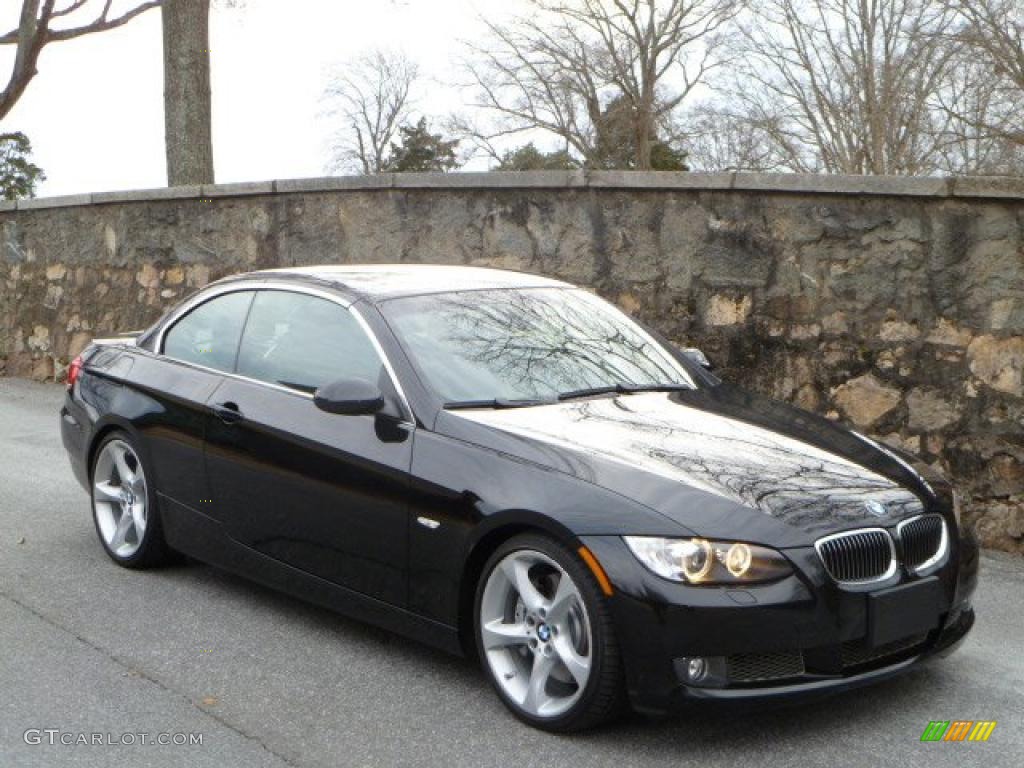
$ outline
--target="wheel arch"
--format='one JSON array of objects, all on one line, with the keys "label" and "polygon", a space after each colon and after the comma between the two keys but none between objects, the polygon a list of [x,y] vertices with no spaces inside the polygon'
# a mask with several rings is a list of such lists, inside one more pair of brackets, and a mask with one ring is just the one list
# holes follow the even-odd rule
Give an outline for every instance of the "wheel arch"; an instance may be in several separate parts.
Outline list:
[{"label": "wheel arch", "polygon": [[103,442],[111,433],[122,432],[126,434],[132,439],[138,450],[142,450],[139,444],[138,436],[129,424],[123,423],[119,420],[112,419],[97,424],[86,451],[86,471],[88,479],[92,482],[92,473],[96,454]]}]

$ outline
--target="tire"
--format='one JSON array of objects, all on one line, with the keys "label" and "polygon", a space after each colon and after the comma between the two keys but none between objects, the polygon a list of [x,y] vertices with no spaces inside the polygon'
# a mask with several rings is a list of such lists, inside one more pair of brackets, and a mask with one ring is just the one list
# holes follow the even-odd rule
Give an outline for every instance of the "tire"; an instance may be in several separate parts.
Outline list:
[{"label": "tire", "polygon": [[478,583],[474,605],[475,640],[482,666],[503,703],[524,723],[550,732],[572,732],[594,727],[615,717],[622,710],[625,699],[622,665],[611,614],[594,576],[574,552],[547,536],[527,533],[506,541],[489,557]]},{"label": "tire", "polygon": [[115,563],[126,568],[141,569],[161,566],[174,561],[176,556],[166,543],[156,503],[156,495],[140,453],[131,437],[122,430],[106,435],[95,452],[90,472],[90,481],[94,525],[104,550]]}]

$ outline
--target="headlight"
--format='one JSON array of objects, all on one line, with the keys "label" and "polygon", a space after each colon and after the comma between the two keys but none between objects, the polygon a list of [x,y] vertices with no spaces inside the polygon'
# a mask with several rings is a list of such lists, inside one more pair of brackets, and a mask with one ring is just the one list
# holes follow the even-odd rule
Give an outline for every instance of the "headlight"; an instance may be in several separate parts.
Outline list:
[{"label": "headlight", "polygon": [[792,567],[783,555],[771,548],[739,542],[711,541],[698,538],[682,539],[636,536],[624,536],[624,540],[635,556],[649,569],[659,576],[674,581],[695,584],[730,584],[763,582],[777,579],[792,573]]}]

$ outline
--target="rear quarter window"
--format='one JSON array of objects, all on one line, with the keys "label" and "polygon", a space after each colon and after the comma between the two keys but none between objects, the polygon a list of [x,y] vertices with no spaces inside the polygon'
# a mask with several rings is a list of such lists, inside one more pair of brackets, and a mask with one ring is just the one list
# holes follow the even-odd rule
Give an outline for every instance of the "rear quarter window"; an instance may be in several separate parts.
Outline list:
[{"label": "rear quarter window", "polygon": [[233,372],[242,330],[254,295],[253,291],[239,291],[215,297],[193,309],[174,323],[165,335],[162,352],[165,356],[226,372]]}]

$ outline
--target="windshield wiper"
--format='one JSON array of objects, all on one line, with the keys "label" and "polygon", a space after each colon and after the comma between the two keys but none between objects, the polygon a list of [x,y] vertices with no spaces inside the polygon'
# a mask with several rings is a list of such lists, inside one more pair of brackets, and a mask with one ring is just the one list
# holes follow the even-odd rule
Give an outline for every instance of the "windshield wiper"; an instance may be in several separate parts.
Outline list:
[{"label": "windshield wiper", "polygon": [[662,384],[640,385],[626,385],[623,389],[624,392],[629,393],[654,392],[689,391],[694,388],[686,384],[668,383],[660,383]]},{"label": "windshield wiper", "polygon": [[560,393],[558,396],[559,401],[600,395],[614,393],[622,393],[626,391],[619,383],[615,385],[578,389]]},{"label": "windshield wiper", "polygon": [[665,383],[659,384],[641,385],[617,383],[612,385],[574,390],[561,393],[557,396],[559,401],[609,394],[628,394],[644,392],[671,391],[690,390],[689,386],[682,384]]},{"label": "windshield wiper", "polygon": [[447,410],[488,408],[493,409],[516,408],[552,404],[559,401],[610,394],[629,394],[645,392],[674,391],[687,390],[692,388],[684,384],[667,383],[655,384],[618,384],[569,391],[558,394],[556,398],[531,398],[515,399],[501,398],[455,401],[446,402],[443,407]]},{"label": "windshield wiper", "polygon": [[516,399],[494,398],[488,399],[457,401],[446,402],[443,407],[447,410],[482,408],[489,408],[494,409],[526,407],[551,404],[556,401],[552,399]]}]

